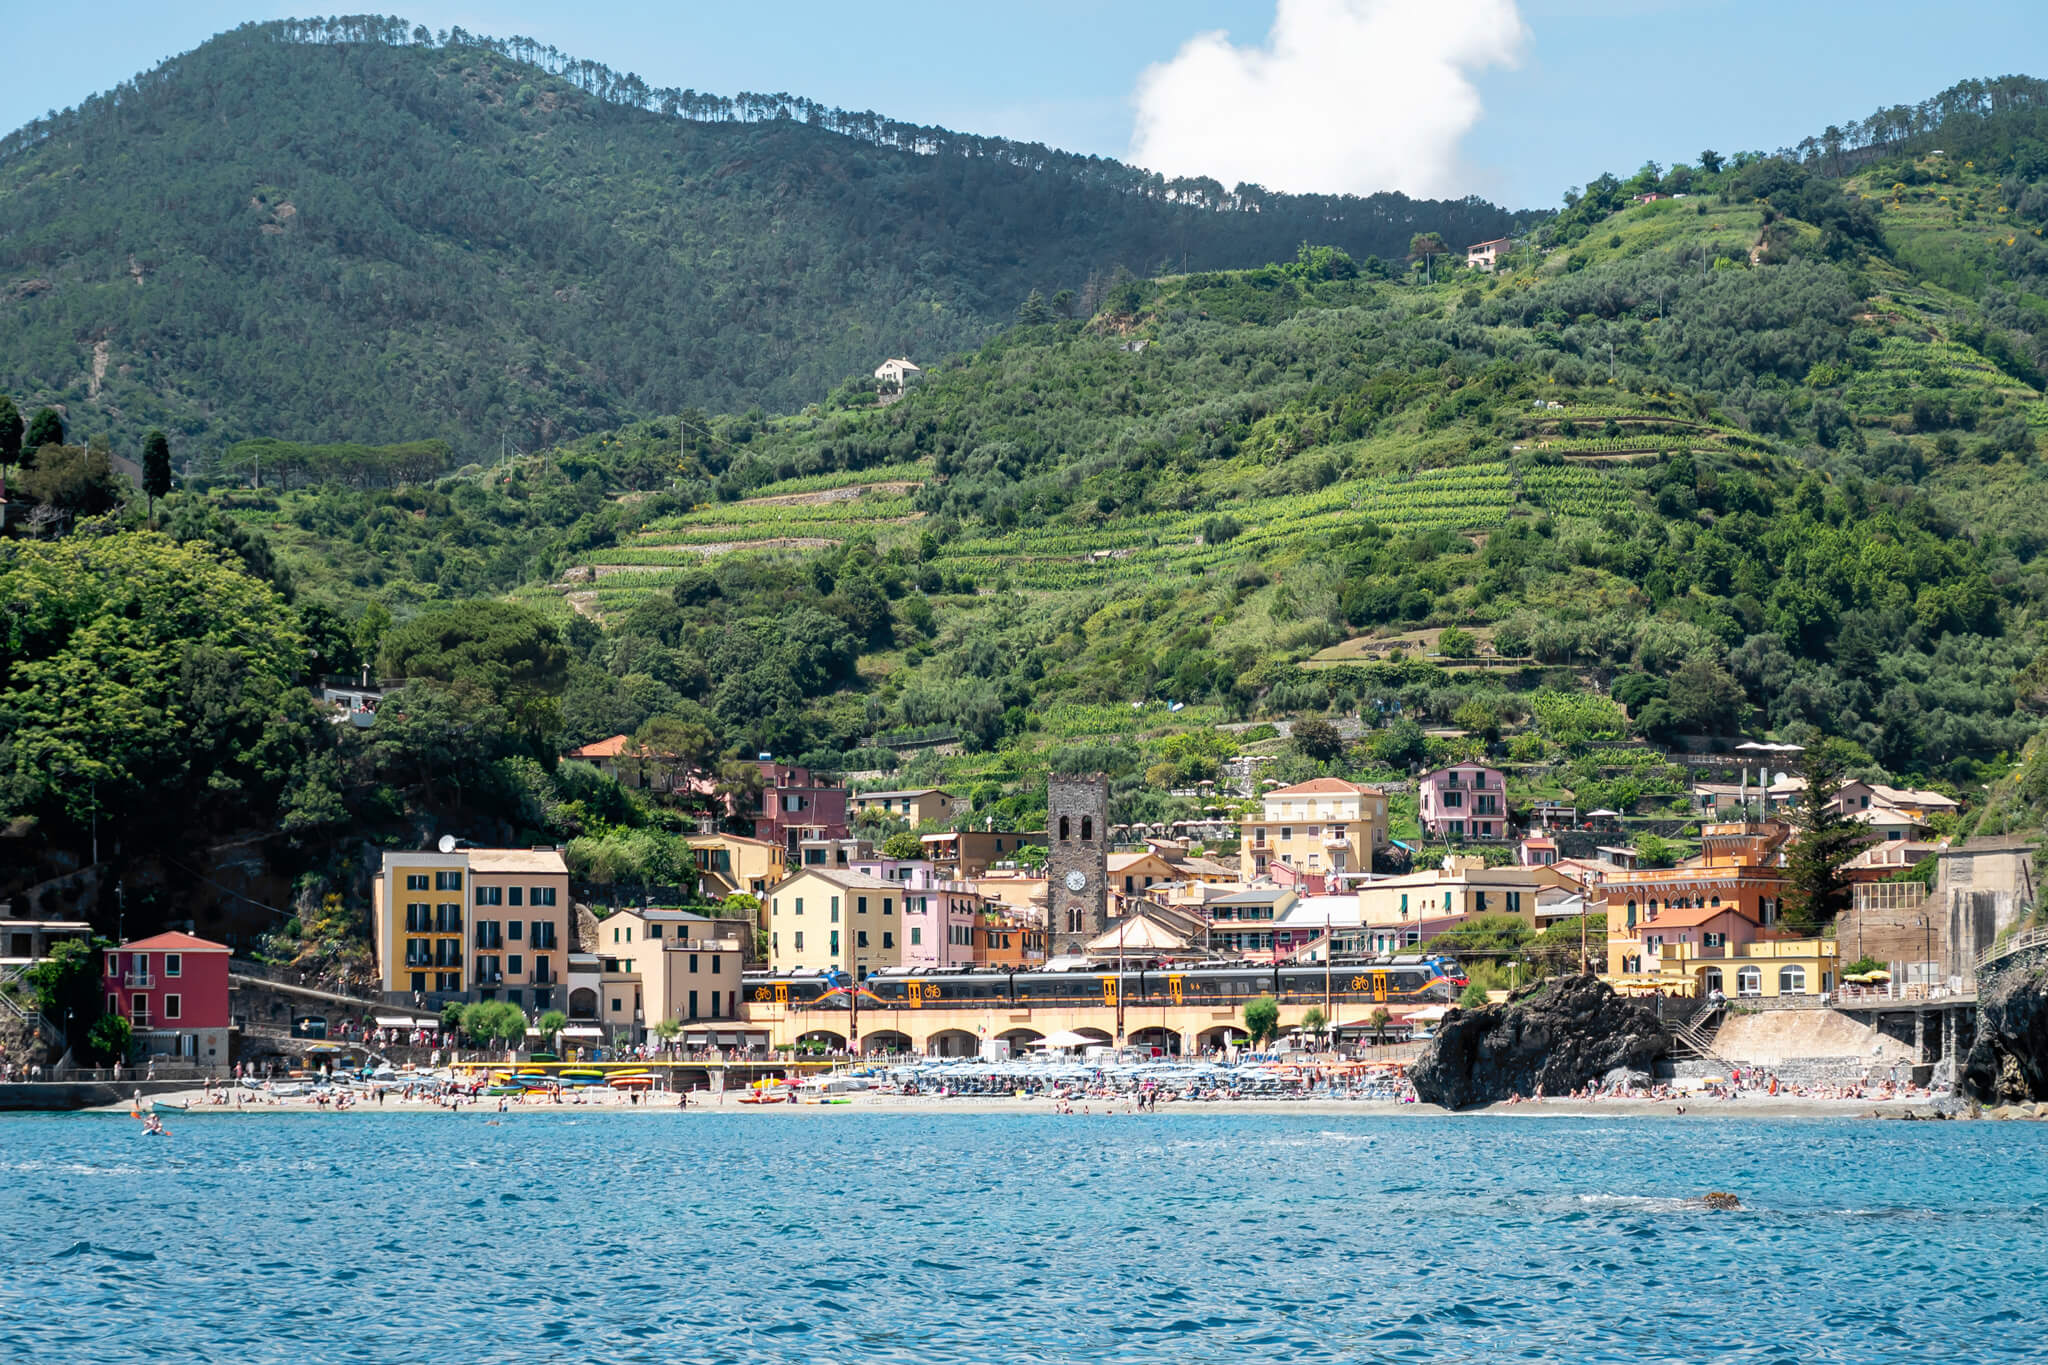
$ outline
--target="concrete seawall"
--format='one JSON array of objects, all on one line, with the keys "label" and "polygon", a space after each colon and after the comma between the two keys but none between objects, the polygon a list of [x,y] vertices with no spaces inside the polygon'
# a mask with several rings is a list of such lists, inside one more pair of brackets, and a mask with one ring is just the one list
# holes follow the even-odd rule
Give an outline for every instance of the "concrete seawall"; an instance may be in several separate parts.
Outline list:
[{"label": "concrete seawall", "polygon": [[65,1112],[126,1102],[139,1091],[145,1097],[193,1089],[200,1083],[190,1080],[160,1081],[95,1081],[12,1083],[0,1084],[0,1112],[21,1112],[26,1111]]}]

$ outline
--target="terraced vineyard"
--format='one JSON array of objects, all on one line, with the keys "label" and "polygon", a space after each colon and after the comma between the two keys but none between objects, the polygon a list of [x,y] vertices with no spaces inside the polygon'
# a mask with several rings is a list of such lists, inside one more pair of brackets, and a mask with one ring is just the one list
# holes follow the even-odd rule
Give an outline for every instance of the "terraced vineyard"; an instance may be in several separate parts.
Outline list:
[{"label": "terraced vineyard", "polygon": [[1566,517],[1598,518],[1627,512],[1633,506],[1629,490],[1612,476],[1586,467],[1561,466],[1532,469],[1523,474],[1521,484],[1524,498],[1533,505]]},{"label": "terraced vineyard", "polygon": [[[1502,462],[1484,462],[1418,472],[1408,477],[1349,480],[1312,493],[1249,499],[1227,509],[1243,529],[1222,543],[1206,543],[1203,532],[1215,512],[1163,513],[972,534],[947,544],[946,569],[981,584],[1034,592],[1080,591],[1122,582],[1174,582],[1198,578],[1241,563],[1315,554],[1341,533],[1374,524],[1396,534],[1435,530],[1484,531],[1502,525],[1520,509],[1593,517],[1627,508],[1630,494],[1611,475],[1590,469],[1546,468],[1519,476]],[[824,503],[744,502],[705,506],[654,524],[629,544],[591,553],[556,591],[572,591],[585,609],[608,614],[673,581],[679,572],[714,555],[742,553],[802,553],[866,534],[883,546],[915,532],[921,518],[908,494],[891,491]],[[806,491],[833,487],[820,481]]]}]

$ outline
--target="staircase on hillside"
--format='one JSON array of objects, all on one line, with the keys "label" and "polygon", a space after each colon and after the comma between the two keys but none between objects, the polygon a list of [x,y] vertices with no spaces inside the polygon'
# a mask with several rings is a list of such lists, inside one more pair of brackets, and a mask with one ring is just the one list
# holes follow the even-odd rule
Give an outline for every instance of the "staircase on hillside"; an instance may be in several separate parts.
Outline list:
[{"label": "staircase on hillside", "polygon": [[0,1011],[18,1022],[19,1026],[34,1033],[37,1039],[53,1048],[65,1042],[61,1032],[38,1011],[17,998],[18,992],[27,988],[26,974],[27,965],[20,965],[0,973]]},{"label": "staircase on hillside", "polygon": [[1713,1036],[1725,1007],[1725,1001],[1708,1000],[1689,1016],[1671,1023],[1670,1027],[1676,1046],[1673,1051],[1733,1068],[1733,1064],[1713,1050]]}]

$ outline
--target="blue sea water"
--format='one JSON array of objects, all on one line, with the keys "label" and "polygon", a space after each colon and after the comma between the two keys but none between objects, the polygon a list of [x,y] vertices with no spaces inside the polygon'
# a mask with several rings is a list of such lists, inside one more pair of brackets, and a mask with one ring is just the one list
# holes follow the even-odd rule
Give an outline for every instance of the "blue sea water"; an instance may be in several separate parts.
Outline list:
[{"label": "blue sea water", "polygon": [[[0,1358],[10,1361],[225,1361],[985,1362],[1602,1361],[1839,1362],[2048,1360],[2048,1125],[1524,1117],[1398,1118],[1196,1113],[1081,1117],[783,1110],[751,1113],[461,1114],[173,1118],[165,1140],[114,1116],[0,1116]],[[1748,1210],[1713,1214],[1682,1202],[1713,1188],[1737,1192]]]}]

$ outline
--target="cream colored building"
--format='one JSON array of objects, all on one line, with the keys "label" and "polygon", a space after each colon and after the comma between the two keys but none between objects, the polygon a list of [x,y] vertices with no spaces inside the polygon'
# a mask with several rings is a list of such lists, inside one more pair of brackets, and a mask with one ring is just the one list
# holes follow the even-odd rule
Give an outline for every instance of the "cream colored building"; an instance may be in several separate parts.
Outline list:
[{"label": "cream colored building", "polygon": [[1031,876],[1020,873],[993,873],[966,879],[985,901],[1005,907],[1013,916],[1038,925],[1046,924],[1049,898],[1048,880],[1042,876]]},{"label": "cream colored building", "polygon": [[780,882],[769,893],[770,962],[774,972],[844,971],[858,981],[874,971],[901,965],[906,931],[902,910],[903,884],[860,873],[823,868],[802,868]]},{"label": "cream colored building", "polygon": [[1359,889],[1360,920],[1367,950],[1375,952],[1399,951],[1426,941],[1476,915],[1513,915],[1534,927],[1539,891],[1568,882],[1549,869],[1512,866],[1486,868],[1481,859],[1448,855],[1436,869],[1366,882]]},{"label": "cream colored building", "polygon": [[639,1042],[663,1018],[686,1024],[708,1020],[733,1021],[738,1017],[745,944],[738,935],[751,930],[745,921],[720,920],[678,909],[650,908],[618,910],[599,922],[602,1018],[609,1038],[626,1032],[628,1041]]},{"label": "cream colored building", "polygon": [[1309,876],[1369,874],[1374,850],[1387,846],[1387,797],[1379,789],[1334,778],[1319,778],[1265,793],[1260,814],[1241,823],[1240,878],[1248,883],[1268,874],[1269,865],[1277,862]]},{"label": "cream colored building", "polygon": [[848,799],[853,813],[876,811],[893,819],[904,821],[914,828],[927,824],[942,824],[952,819],[966,803],[951,796],[941,789],[854,792]]}]

